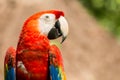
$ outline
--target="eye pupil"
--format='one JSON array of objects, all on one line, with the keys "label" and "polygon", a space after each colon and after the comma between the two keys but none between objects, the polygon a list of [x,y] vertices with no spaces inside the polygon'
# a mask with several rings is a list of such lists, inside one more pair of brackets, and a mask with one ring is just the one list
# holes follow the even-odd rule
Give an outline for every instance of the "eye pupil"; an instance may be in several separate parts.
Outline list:
[{"label": "eye pupil", "polygon": [[46,16],[46,18],[49,18],[49,16]]}]

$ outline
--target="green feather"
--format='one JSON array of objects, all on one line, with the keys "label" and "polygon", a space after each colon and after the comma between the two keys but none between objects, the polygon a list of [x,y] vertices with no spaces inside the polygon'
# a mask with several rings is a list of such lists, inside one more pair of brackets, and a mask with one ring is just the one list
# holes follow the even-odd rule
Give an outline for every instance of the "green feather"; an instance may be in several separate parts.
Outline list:
[{"label": "green feather", "polygon": [[63,48],[62,47],[61,43],[55,40],[50,40],[50,45],[55,45],[59,48]]},{"label": "green feather", "polygon": [[8,71],[8,65],[6,63],[5,67],[6,65],[6,71]]}]

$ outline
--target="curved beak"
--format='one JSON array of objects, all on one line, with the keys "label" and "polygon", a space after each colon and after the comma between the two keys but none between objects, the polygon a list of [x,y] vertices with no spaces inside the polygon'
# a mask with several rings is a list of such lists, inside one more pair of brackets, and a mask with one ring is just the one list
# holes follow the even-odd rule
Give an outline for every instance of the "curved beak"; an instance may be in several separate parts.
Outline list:
[{"label": "curved beak", "polygon": [[62,35],[62,40],[61,42],[62,44],[67,37],[69,28],[68,30],[68,23],[66,19],[62,16],[60,16],[59,21],[61,26],[60,27]]},{"label": "curved beak", "polygon": [[60,18],[56,21],[54,26],[50,31],[48,34],[48,38],[51,39],[55,39],[61,36],[62,36],[62,41],[61,42],[62,44],[65,40],[68,34],[68,29],[69,31],[68,27],[68,23],[66,19],[62,16],[60,16]]}]

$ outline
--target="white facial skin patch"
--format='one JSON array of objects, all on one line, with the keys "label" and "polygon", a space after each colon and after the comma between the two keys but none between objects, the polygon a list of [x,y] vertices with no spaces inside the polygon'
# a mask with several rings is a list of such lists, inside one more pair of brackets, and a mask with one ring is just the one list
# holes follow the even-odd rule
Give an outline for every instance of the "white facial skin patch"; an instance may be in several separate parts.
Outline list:
[{"label": "white facial skin patch", "polygon": [[54,27],[56,19],[55,20],[55,15],[53,14],[46,14],[42,15],[39,19],[39,29],[42,34],[48,35],[48,32]]}]

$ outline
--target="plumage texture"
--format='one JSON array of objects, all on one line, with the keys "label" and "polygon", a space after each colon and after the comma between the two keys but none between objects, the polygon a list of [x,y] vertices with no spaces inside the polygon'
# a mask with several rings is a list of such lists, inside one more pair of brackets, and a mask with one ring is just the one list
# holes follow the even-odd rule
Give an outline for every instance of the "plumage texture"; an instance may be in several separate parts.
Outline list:
[{"label": "plumage texture", "polygon": [[64,73],[62,57],[60,52],[56,45],[50,45],[50,42],[48,38],[45,34],[42,34],[38,28],[39,24],[38,18],[39,19],[41,15],[48,13],[48,14],[55,14],[55,18],[57,19],[61,16],[64,16],[64,13],[60,11],[52,10],[49,11],[46,11],[40,12],[36,14],[35,14],[26,20],[26,22],[25,22],[22,30],[20,36],[16,51],[12,48],[8,49],[5,59],[5,66],[4,64],[5,70],[5,80],[66,80],[65,73]]}]

